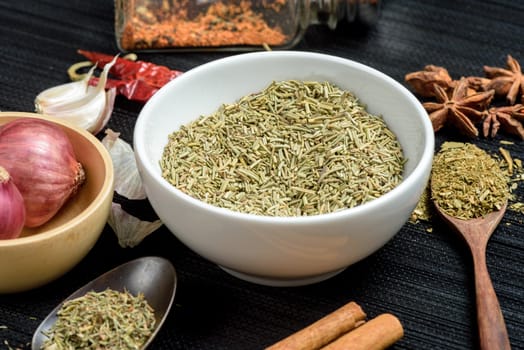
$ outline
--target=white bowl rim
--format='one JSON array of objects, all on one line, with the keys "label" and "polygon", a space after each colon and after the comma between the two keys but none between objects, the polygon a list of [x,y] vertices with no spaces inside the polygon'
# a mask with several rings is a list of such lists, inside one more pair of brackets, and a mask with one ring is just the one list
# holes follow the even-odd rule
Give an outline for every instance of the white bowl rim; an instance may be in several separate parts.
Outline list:
[{"label": "white bowl rim", "polygon": [[90,141],[97,149],[103,161],[106,172],[102,186],[102,189],[88,206],[74,217],[74,219],[64,223],[47,231],[28,236],[11,239],[0,240],[0,248],[27,245],[37,242],[44,241],[71,229],[79,222],[90,216],[104,199],[113,192],[113,165],[109,153],[97,138],[89,132],[60,119],[51,116],[28,112],[17,112],[1,111],[0,117],[33,118],[38,118],[50,121],[72,130]]},{"label": "white bowl rim", "polygon": [[[141,162],[146,172],[161,185],[164,190],[200,208],[216,214],[240,220],[271,223],[300,224],[306,224],[319,223],[353,215],[360,215],[368,211],[372,212],[375,207],[380,207],[392,197],[399,196],[405,188],[411,187],[413,183],[425,176],[425,170],[431,167],[434,151],[434,131],[429,118],[422,118],[423,133],[426,141],[420,160],[411,173],[396,187],[379,197],[370,201],[357,206],[329,213],[306,216],[267,216],[240,212],[225,208],[218,207],[195,198],[181,191],[172,185],[157,172],[153,170],[150,162]],[[169,93],[170,86],[183,83],[187,79],[191,79],[191,75],[219,66],[225,62],[249,60],[269,55],[284,57],[314,57],[351,66],[382,79],[403,93],[415,107],[419,115],[427,115],[426,111],[418,99],[405,87],[394,79],[376,69],[353,60],[322,53],[283,50],[281,51],[267,51],[243,53],[214,60],[203,64],[189,70],[168,83],[153,95],[140,112],[135,125],[134,136],[134,149],[137,158],[146,159],[147,153],[145,147],[147,141],[142,138],[142,131],[147,124],[147,114],[152,107],[153,103],[163,95]]]}]

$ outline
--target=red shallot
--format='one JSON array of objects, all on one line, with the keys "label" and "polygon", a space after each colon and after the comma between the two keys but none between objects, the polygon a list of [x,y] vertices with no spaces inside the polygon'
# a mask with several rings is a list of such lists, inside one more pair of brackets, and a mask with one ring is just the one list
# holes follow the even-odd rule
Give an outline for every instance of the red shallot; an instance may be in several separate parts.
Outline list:
[{"label": "red shallot", "polygon": [[67,135],[58,125],[46,120],[34,118],[20,118],[0,126],[0,164],[10,173],[11,177],[24,199],[26,214],[25,227],[37,227],[49,221],[72,195],[74,195],[85,180],[85,173],[81,164],[76,159],[73,147]]},{"label": "red shallot", "polygon": [[24,226],[25,218],[25,211],[23,198],[6,169],[0,166],[0,239],[8,239],[17,238],[20,234]]}]

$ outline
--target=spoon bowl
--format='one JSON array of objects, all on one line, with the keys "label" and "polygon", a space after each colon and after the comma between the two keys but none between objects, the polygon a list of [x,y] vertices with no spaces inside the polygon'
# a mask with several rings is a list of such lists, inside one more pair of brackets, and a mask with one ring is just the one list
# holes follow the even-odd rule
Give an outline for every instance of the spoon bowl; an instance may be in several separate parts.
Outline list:
[{"label": "spoon bowl", "polygon": [[152,341],[158,332],[168,314],[174,299],[177,282],[177,277],[176,272],[172,264],[166,259],[159,257],[143,257],[123,264],[105,273],[74,292],[54,309],[50,313],[42,322],[36,330],[33,336],[32,343],[32,350],[41,350],[42,346],[47,338],[44,332],[48,332],[57,319],[57,312],[66,301],[80,297],[90,291],[99,292],[106,290],[108,288],[118,291],[122,291],[126,290],[135,296],[139,293],[142,293],[150,306],[154,309],[155,319],[155,328],[153,332],[141,349],[145,349]]},{"label": "spoon bowl", "polygon": [[507,331],[501,310],[486,264],[486,250],[488,241],[503,217],[507,207],[507,201],[500,210],[492,212],[482,217],[466,220],[456,218],[444,212],[435,201],[435,206],[439,214],[447,223],[451,227],[462,236],[468,245],[472,254],[474,267],[477,313],[477,319],[479,331],[480,343],[480,349],[485,350],[491,349],[506,350],[510,350],[510,345]]}]

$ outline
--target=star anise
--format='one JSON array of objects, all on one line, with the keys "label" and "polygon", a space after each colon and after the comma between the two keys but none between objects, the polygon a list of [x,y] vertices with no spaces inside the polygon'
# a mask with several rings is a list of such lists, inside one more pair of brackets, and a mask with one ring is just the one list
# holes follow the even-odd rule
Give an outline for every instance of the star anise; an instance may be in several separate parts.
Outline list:
[{"label": "star anise", "polygon": [[499,129],[500,128],[510,134],[517,135],[524,141],[524,125],[521,123],[524,122],[524,105],[520,104],[511,106],[495,107],[489,108],[487,115],[483,122],[483,135],[486,137],[495,137]]},{"label": "star anise", "polygon": [[446,69],[442,67],[434,65],[426,65],[423,70],[409,73],[405,75],[405,81],[410,85],[411,85],[415,93],[423,97],[431,97],[435,96],[434,84],[436,84],[447,90],[452,82],[452,79]]},{"label": "star anise", "polygon": [[437,84],[434,84],[436,102],[427,102],[423,104],[429,115],[435,132],[439,130],[446,124],[452,125],[458,129],[462,134],[472,138],[477,137],[479,132],[475,124],[481,122],[485,115],[485,111],[494,96],[494,90],[479,92],[468,94],[468,82],[466,78],[462,78],[452,90],[449,96],[445,89]]},{"label": "star anise", "polygon": [[491,79],[491,82],[486,87],[487,90],[491,89],[495,90],[496,95],[501,96],[505,96],[509,104],[514,104],[519,93],[524,104],[524,77],[519,62],[510,55],[507,55],[507,69],[495,67],[484,66],[484,71],[487,77]]},{"label": "star anise", "polygon": [[[487,88],[488,85],[491,81],[492,80],[487,78],[481,77],[473,76],[472,76],[465,77],[468,83],[469,91],[468,89],[468,94],[472,94],[475,92],[492,90]],[[450,87],[455,87],[459,80],[455,80],[451,83]]]},{"label": "star anise", "polygon": [[[422,97],[435,97],[435,92],[434,85],[437,84],[447,91],[455,87],[460,80],[453,80],[446,69],[444,67],[433,65],[426,65],[423,70],[409,73],[405,75],[405,80],[412,88],[415,93],[416,94]],[[482,77],[471,76],[466,78],[469,87],[468,94],[471,94],[477,91],[485,91],[487,84],[492,80]]]}]

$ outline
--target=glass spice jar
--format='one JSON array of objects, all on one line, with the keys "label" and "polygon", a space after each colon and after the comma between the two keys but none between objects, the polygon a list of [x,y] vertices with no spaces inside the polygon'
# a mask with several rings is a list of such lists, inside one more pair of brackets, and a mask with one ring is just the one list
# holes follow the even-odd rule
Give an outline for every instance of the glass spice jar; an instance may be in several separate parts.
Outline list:
[{"label": "glass spice jar", "polygon": [[291,48],[300,41],[309,25],[323,24],[334,30],[340,21],[359,22],[369,25],[375,22],[379,15],[382,0],[115,0],[115,32],[118,46],[121,51],[148,51],[171,50],[182,51],[223,50],[250,51],[264,48],[283,49]]}]

